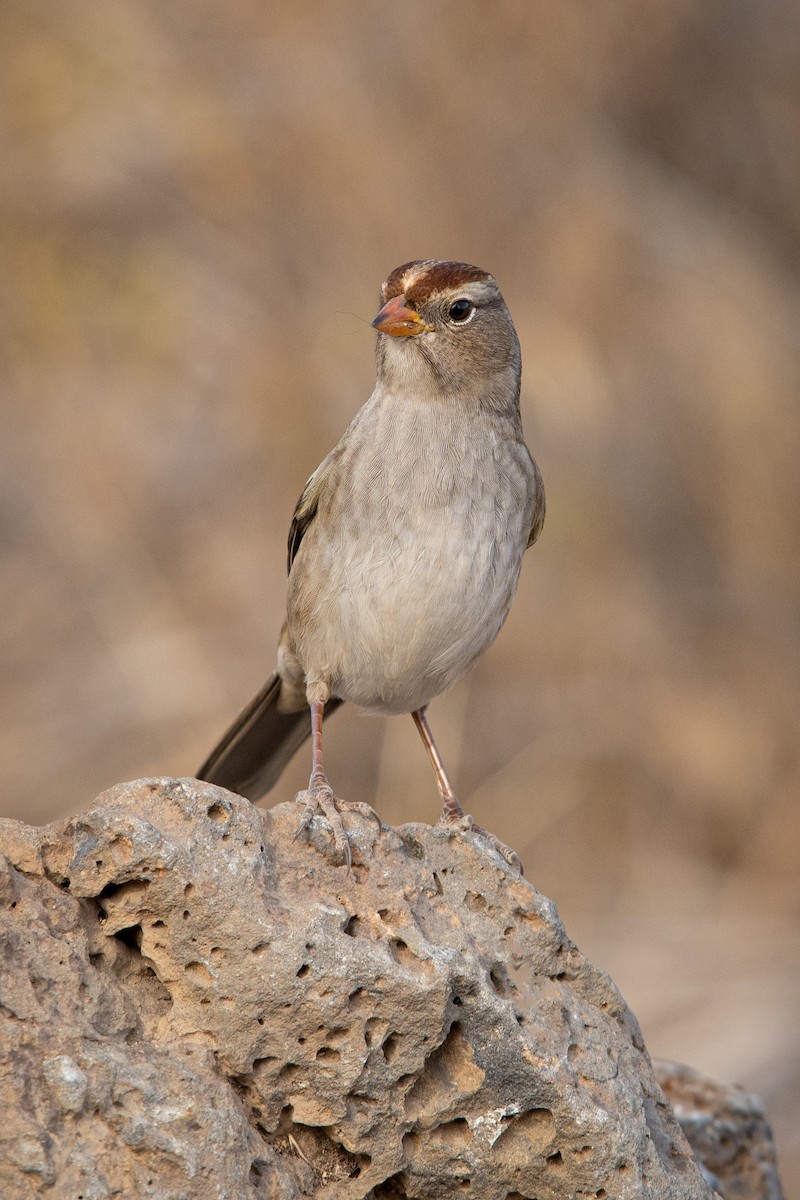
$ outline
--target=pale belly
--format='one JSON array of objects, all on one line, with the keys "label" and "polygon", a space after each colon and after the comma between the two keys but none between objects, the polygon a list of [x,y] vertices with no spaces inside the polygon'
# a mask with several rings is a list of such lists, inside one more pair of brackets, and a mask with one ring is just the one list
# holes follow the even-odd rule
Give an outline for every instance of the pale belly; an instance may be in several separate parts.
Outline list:
[{"label": "pale belly", "polygon": [[[305,577],[303,553],[313,547],[302,545],[296,564],[298,576],[290,590],[289,630],[307,680],[323,679],[333,695],[378,712],[403,713],[417,709],[454,684],[496,636],[507,616],[517,584],[530,521],[527,505],[498,505],[487,499],[485,512],[473,505],[467,514],[440,510],[419,513],[414,521],[406,512],[384,512],[370,522],[373,532],[369,540],[341,528],[328,546],[319,528],[313,540],[314,586]],[[499,519],[498,508],[509,515]]]},{"label": "pale belly", "polygon": [[336,696],[368,709],[392,714],[414,711],[451,686],[496,637],[509,611],[531,528],[536,491],[534,468],[526,447],[501,422],[477,408],[465,419],[463,413],[398,395],[376,399],[377,391],[320,469],[318,510],[306,529],[289,575],[287,622],[294,662],[302,668],[306,685],[323,684]]}]

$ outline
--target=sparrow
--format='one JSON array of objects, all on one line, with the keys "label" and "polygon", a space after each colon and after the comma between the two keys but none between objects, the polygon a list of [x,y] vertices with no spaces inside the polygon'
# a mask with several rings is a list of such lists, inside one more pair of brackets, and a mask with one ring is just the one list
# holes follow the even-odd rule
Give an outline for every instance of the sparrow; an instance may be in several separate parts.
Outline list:
[{"label": "sparrow", "polygon": [[440,823],[484,834],[510,864],[520,867],[516,854],[465,814],[446,772],[425,714],[429,702],[452,686],[496,638],[511,608],[525,551],[539,536],[546,511],[541,474],[523,439],[520,414],[521,350],[512,319],[492,274],[464,263],[428,259],[408,262],[392,271],[382,286],[380,311],[371,324],[378,331],[375,388],[340,440],[309,479],[296,506],[289,531],[287,616],[279,640],[276,671],[237,719],[200,768],[197,776],[257,801],[271,789],[292,755],[311,734],[312,768],[308,788],[296,797],[304,805],[297,834],[307,828],[318,811],[327,819],[341,859],[350,867],[351,852],[341,813],[349,809],[376,816],[369,804],[338,799],[328,781],[323,762],[323,718],[345,700],[373,714],[411,714],[430,758],[442,801]]}]

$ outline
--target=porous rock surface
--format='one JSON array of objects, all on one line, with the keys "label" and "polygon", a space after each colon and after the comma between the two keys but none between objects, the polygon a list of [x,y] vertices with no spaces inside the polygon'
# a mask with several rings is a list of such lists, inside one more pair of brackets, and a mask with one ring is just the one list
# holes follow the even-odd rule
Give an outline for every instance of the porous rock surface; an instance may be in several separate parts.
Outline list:
[{"label": "porous rock surface", "polygon": [[40,829],[0,821],[0,904],[3,956],[0,977],[0,1192],[5,1200],[130,1198],[288,1200],[301,1196],[341,1198],[455,1197],[497,1200],[592,1198],[699,1200],[712,1195],[653,1073],[636,1022],[608,976],[590,964],[567,938],[554,907],[476,836],[416,824],[394,830],[359,815],[347,818],[354,846],[352,872],[338,862],[322,821],[293,841],[299,812],[291,802],[266,812],[207,783],[163,779],[117,786],[76,818]]},{"label": "porous rock surface", "polygon": [[671,1103],[680,1124],[714,1187],[725,1200],[783,1200],[783,1192],[778,1173],[776,1149],[761,1099],[735,1085],[723,1085],[686,1066],[658,1061],[654,1063],[656,1077]]}]

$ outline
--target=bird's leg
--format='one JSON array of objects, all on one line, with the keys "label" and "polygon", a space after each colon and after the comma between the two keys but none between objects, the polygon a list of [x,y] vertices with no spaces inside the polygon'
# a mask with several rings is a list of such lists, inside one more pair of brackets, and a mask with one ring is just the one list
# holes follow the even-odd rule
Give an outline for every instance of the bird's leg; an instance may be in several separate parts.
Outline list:
[{"label": "bird's leg", "polygon": [[522,872],[522,865],[516,853],[493,834],[479,826],[463,809],[450,782],[427,719],[426,708],[422,707],[411,714],[427,752],[434,771],[442,802],[442,810],[437,824],[447,826],[453,826],[477,833],[486,838],[509,864]]},{"label": "bird's leg", "polygon": [[350,843],[344,828],[341,815],[342,810],[358,811],[367,816],[374,817],[380,827],[380,819],[372,808],[366,803],[340,800],[336,797],[327,779],[323,763],[322,729],[326,695],[323,700],[310,700],[312,732],[312,768],[308,789],[297,794],[296,800],[305,804],[295,838],[308,827],[317,810],[320,809],[330,825],[336,846],[349,870],[352,862]]},{"label": "bird's leg", "polygon": [[439,824],[452,824],[464,818],[465,813],[451,785],[427,719],[425,706],[411,714],[424,744],[434,771],[442,802],[442,810],[439,820]]}]

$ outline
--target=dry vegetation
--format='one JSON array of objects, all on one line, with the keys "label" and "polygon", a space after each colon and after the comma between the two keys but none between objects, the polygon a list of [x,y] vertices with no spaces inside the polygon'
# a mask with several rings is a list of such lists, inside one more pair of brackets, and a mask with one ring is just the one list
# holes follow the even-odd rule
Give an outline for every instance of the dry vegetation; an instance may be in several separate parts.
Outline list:
[{"label": "dry vegetation", "polygon": [[[397,263],[423,254],[472,260],[496,273],[516,319],[525,355],[524,420],[548,487],[549,522],[527,564],[511,621],[489,656],[431,715],[467,807],[519,850],[531,879],[557,902],[571,933],[592,959],[608,967],[641,1020],[650,1048],[764,1093],[779,1136],[787,1194],[800,1185],[798,1006],[798,841],[800,334],[800,11],[791,0],[696,0],[465,4],[291,3],[7,0],[0,13],[2,328],[0,646],[2,813],[41,823],[74,810],[115,780],[151,773],[189,774],[271,666],[283,605],[285,532],[300,487],[370,390],[373,317],[379,281]],[[344,711],[331,726],[330,770],[342,796],[378,801],[386,820],[433,819],[438,803],[411,721],[372,721]],[[304,780],[305,761],[295,763],[275,797],[284,799]]]}]

